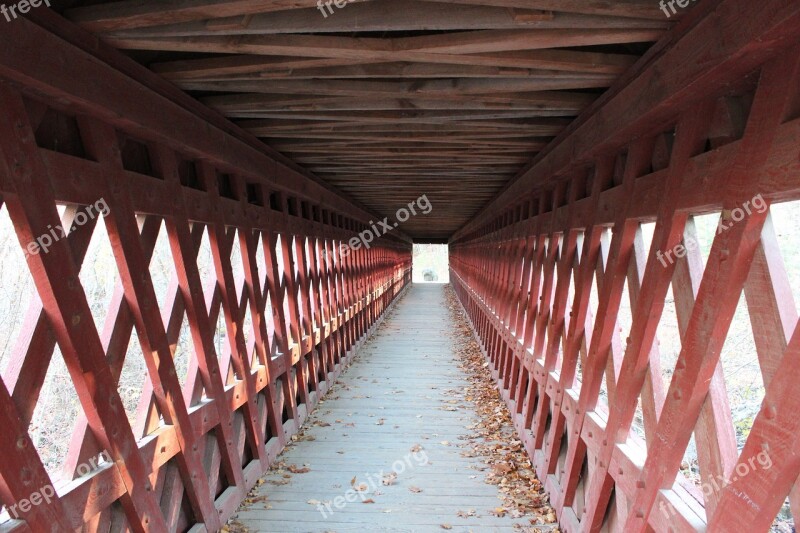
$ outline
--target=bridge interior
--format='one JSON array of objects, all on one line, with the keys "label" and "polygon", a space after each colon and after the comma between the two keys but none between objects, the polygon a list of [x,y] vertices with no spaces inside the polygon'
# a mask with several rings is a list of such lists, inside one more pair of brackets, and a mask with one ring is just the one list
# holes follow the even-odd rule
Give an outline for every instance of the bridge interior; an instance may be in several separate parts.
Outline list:
[{"label": "bridge interior", "polygon": [[[341,531],[792,532],[800,506],[797,378],[800,374],[800,4],[790,0],[620,0],[321,0],[21,0],[0,6],[0,378],[0,532],[81,531]],[[447,244],[449,284],[412,284],[414,244]]]}]

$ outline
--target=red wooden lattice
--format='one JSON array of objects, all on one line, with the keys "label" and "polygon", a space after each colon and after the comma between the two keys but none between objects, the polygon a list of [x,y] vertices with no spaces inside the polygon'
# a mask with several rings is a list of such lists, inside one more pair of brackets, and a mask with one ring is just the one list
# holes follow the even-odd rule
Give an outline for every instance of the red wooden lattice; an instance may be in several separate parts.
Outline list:
[{"label": "red wooden lattice", "polygon": [[[800,399],[796,385],[800,340],[797,309],[767,204],[800,199],[800,115],[798,107],[800,64],[797,48],[776,54],[747,79],[757,80],[732,94],[727,87],[698,99],[662,125],[653,123],[612,153],[595,154],[587,164],[573,164],[566,177],[536,191],[524,202],[493,211],[451,242],[452,279],[504,397],[514,415],[517,429],[553,502],[563,531],[767,531],[787,497],[795,517],[800,511],[797,483],[800,467],[796,448]],[[741,294],[745,299],[766,394],[742,450],[738,450],[720,358]],[[674,300],[681,347],[673,367],[663,369],[657,337],[667,299]],[[697,246],[696,216],[717,212],[725,229],[716,233],[707,260]],[[682,459],[693,435],[701,477],[695,484],[680,472]],[[627,336],[622,333],[624,298],[632,318]],[[761,210],[751,206],[756,197],[766,199]],[[636,419],[641,417],[642,433],[632,430]],[[672,373],[669,382],[661,380],[664,369]],[[663,252],[678,250],[668,261]]]},{"label": "red wooden lattice", "polygon": [[[0,189],[21,249],[58,226],[75,229],[44,252],[26,256],[36,290],[0,389],[0,499],[8,508],[53,484],[27,431],[57,345],[64,359],[81,406],[56,496],[29,508],[16,507],[2,531],[90,530],[183,531],[199,525],[218,530],[313,409],[358,346],[410,280],[410,242],[399,232],[383,237],[371,249],[353,248],[343,254],[341,245],[367,227],[371,215],[260,151],[255,145],[217,128],[175,103],[171,103],[63,39],[23,20],[7,38],[38,42],[71,58],[58,68],[11,56],[2,57]],[[103,329],[96,328],[79,275],[99,219],[86,216],[87,206],[103,200],[109,211],[102,219],[119,277]],[[135,331],[148,370],[134,425],[129,423],[117,388],[128,348]],[[166,231],[174,274],[166,295],[157,295],[149,269],[160,232]],[[68,144],[81,150],[51,147],[37,130],[54,114],[76,126]],[[185,386],[181,384],[172,358],[185,319],[194,345]],[[202,275],[198,255],[204,238],[208,241],[214,269]],[[87,474],[79,467],[105,450],[111,458]],[[80,80],[103,80],[103,89],[93,94]],[[142,147],[132,160],[129,146]],[[225,339],[220,349],[214,333]]]}]

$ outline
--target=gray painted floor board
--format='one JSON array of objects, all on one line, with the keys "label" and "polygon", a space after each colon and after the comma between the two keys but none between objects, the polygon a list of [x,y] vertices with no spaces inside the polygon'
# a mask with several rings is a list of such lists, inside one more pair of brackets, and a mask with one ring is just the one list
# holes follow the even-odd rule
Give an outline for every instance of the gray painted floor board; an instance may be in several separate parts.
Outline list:
[{"label": "gray painted floor board", "polygon": [[[440,532],[444,523],[452,526],[452,531],[497,532],[520,531],[519,526],[531,527],[528,518],[497,517],[491,511],[500,505],[497,488],[484,482],[483,460],[461,456],[466,449],[458,446],[478,417],[462,396],[468,381],[461,375],[448,337],[452,328],[442,285],[414,285],[387,317],[304,426],[305,439],[291,444],[279,458],[292,466],[307,467],[310,472],[298,474],[270,471],[258,491],[256,502],[239,511],[235,518],[253,532]],[[353,477],[368,487],[363,493],[349,492],[351,503],[346,501]],[[384,487],[379,480],[393,470],[398,473],[394,483]],[[458,513],[472,511],[478,516],[460,517]],[[544,532],[555,526],[537,525]]]}]

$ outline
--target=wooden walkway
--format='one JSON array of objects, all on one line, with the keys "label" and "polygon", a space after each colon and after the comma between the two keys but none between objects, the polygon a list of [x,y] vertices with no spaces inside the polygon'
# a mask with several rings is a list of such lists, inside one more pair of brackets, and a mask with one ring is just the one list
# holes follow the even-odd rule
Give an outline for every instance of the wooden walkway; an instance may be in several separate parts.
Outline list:
[{"label": "wooden walkway", "polygon": [[[303,436],[280,456],[286,468],[270,470],[254,501],[237,513],[239,522],[252,531],[275,532],[440,532],[451,526],[454,532],[521,531],[520,526],[532,527],[527,518],[498,517],[491,513],[500,503],[496,486],[485,484],[482,459],[462,457],[461,437],[470,433],[466,427],[477,420],[472,408],[453,409],[454,402],[467,405],[463,394],[468,382],[459,371],[451,345],[452,328],[442,285],[414,285],[387,317],[304,427]],[[381,480],[391,481],[394,471],[398,476],[387,486]],[[537,526],[544,532],[554,526]]]}]

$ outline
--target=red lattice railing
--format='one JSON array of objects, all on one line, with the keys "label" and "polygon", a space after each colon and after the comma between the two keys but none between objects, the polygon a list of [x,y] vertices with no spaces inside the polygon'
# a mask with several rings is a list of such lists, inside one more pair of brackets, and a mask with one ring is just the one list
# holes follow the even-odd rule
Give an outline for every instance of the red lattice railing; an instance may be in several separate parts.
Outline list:
[{"label": "red lattice railing", "polygon": [[[778,532],[800,513],[798,434],[800,351],[797,299],[800,293],[798,204],[785,202],[800,199],[800,56],[797,49],[771,49],[772,58],[743,80],[697,97],[676,115],[602,153],[574,153],[560,180],[539,175],[540,183],[521,200],[492,209],[451,241],[452,281],[487,356],[501,392],[515,416],[518,431],[553,501],[563,531],[768,531],[786,502],[786,509],[774,526]],[[743,416],[733,395],[745,375],[752,380],[751,414]],[[753,28],[766,19],[754,13]],[[667,66],[678,51],[665,54]],[[612,124],[595,124],[612,132]]]},{"label": "red lattice railing", "polygon": [[[312,410],[358,346],[410,280],[411,246],[399,231],[380,239],[369,249],[341,246],[366,227],[371,215],[262,152],[255,141],[240,138],[186,110],[194,105],[188,98],[173,103],[54,34],[22,19],[2,39],[55,51],[70,59],[56,66],[8,54],[0,59],[0,136],[0,217],[3,221],[3,257],[19,257],[5,276],[24,272],[31,284],[13,283],[15,305],[27,308],[16,329],[3,327],[4,334],[16,336],[6,342],[0,387],[0,530],[182,531],[220,528]],[[65,430],[53,432],[46,424],[62,424]],[[142,69],[140,79],[158,84]],[[61,382],[61,396],[48,395]]]}]

